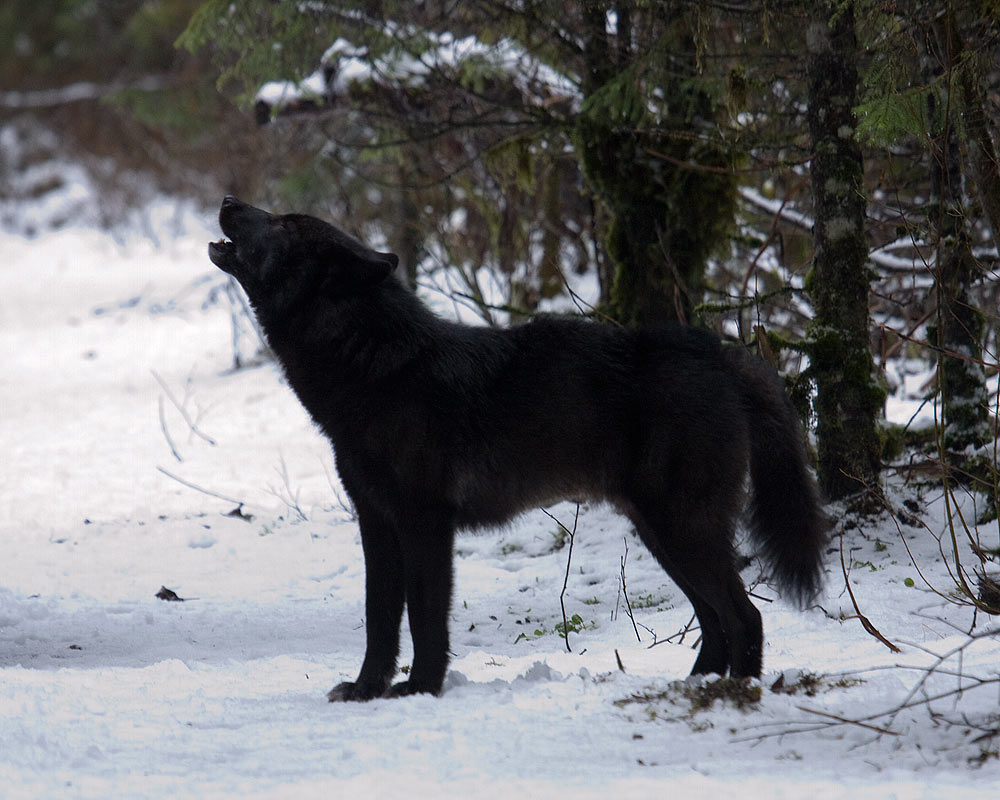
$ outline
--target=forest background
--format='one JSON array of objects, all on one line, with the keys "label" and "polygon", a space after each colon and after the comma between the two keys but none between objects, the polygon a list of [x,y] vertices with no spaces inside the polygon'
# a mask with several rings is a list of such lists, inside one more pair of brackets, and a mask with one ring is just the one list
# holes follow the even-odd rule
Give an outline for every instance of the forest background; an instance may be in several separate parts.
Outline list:
[{"label": "forest background", "polygon": [[[227,192],[278,210],[315,212],[400,255],[405,276],[418,287],[446,268],[452,298],[491,325],[525,318],[556,303],[615,325],[679,320],[707,326],[754,349],[780,369],[815,439],[817,468],[826,497],[877,510],[887,470],[981,494],[990,517],[997,506],[997,233],[1000,229],[1000,176],[995,146],[1000,118],[1000,2],[784,2],[780,0],[581,2],[292,2],[10,0],[0,12],[0,123],[11,146],[0,146],[0,203],[58,189],[60,175],[31,168],[59,153],[72,155],[102,186],[101,222],[112,227],[153,188],[214,204]],[[935,410],[933,426],[888,426],[882,416],[884,400],[906,376],[925,372],[924,401]],[[970,603],[994,612],[998,601],[967,573],[955,581]],[[594,302],[583,301],[573,289],[583,277],[597,284]],[[982,576],[1000,553],[978,543]]]}]

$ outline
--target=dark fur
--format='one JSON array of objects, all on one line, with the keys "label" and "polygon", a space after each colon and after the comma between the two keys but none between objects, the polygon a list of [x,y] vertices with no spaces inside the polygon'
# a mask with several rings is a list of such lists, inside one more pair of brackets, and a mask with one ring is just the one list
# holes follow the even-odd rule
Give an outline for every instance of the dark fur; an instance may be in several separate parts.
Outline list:
[{"label": "dark fur", "polygon": [[[751,529],[780,589],[804,604],[819,587],[823,521],[794,413],[776,375],[762,363],[703,331],[679,326],[648,330],[625,330],[581,320],[543,318],[508,330],[457,325],[437,318],[395,277],[396,256],[374,252],[327,223],[302,215],[274,216],[227,196],[220,212],[220,225],[230,241],[210,245],[210,259],[241,282],[293,390],[332,443],[341,480],[358,511],[366,568],[367,651],[357,682],[340,684],[329,693],[330,700],[363,700],[388,694],[440,693],[447,666],[454,530],[500,523],[525,510],[569,497],[610,501],[633,522],[645,544],[694,605],[704,639],[692,672],[755,676],[761,671],[762,617],[748,599],[734,563],[733,528],[742,509],[747,468],[753,485]],[[393,686],[403,605],[407,607],[415,652],[408,680]]]}]

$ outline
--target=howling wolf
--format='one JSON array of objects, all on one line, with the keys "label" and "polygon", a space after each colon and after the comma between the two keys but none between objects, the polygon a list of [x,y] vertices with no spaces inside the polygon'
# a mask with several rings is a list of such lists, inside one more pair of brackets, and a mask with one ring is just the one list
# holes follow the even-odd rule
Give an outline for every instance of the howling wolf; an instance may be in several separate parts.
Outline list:
[{"label": "howling wolf", "polygon": [[[684,326],[629,330],[584,320],[545,317],[508,329],[463,326],[437,318],[393,273],[398,257],[374,251],[325,221],[301,214],[274,215],[226,196],[219,216],[226,239],[209,245],[210,260],[241,283],[292,389],[333,445],[338,473],[358,512],[366,569],[366,654],[357,680],[336,685],[327,695],[332,702],[441,691],[448,660],[448,628],[455,529],[498,524],[525,510],[566,498],[608,501],[631,520],[648,549],[690,600],[702,629],[702,645],[691,672],[759,676],[762,664],[762,622],[739,577],[731,539],[745,500],[745,476],[750,474],[750,530],[774,582],[790,598],[806,605],[820,586],[824,522],[798,422],[777,375],[761,361],[705,332]],[[404,605],[408,613],[415,653],[408,679],[393,685]]]}]

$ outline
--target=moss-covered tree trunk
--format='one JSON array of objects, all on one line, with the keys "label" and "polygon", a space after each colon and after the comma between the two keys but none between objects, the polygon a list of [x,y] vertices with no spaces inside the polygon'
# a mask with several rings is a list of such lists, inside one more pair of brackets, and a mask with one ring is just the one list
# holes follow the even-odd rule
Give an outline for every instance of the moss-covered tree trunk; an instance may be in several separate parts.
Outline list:
[{"label": "moss-covered tree trunk", "polygon": [[808,122],[813,151],[811,174],[814,203],[814,262],[808,285],[817,315],[810,329],[810,371],[815,381],[819,480],[828,499],[837,499],[879,485],[880,445],[877,422],[885,396],[874,380],[869,338],[868,248],[864,234],[865,205],[862,155],[854,137],[857,82],[857,49],[852,6],[830,1],[822,3],[808,31]]},{"label": "moss-covered tree trunk", "polygon": [[[627,13],[632,5],[591,2],[583,5],[584,35],[583,113],[577,119],[573,136],[584,175],[607,210],[609,221],[605,245],[615,273],[610,290],[610,314],[624,324],[637,325],[692,320],[692,310],[701,297],[707,259],[719,246],[732,222],[736,201],[736,178],[725,169],[731,161],[727,153],[698,137],[700,130],[710,128],[716,103],[702,86],[681,76],[685,62],[693,77],[695,48],[683,9],[674,9],[669,16],[646,14],[641,20]],[[667,118],[653,122],[638,86],[651,56],[636,43],[641,39],[669,49],[674,69],[660,74],[662,95],[669,99]],[[608,34],[608,10],[617,12],[617,33]],[[655,36],[643,27],[648,23],[655,27]]]}]

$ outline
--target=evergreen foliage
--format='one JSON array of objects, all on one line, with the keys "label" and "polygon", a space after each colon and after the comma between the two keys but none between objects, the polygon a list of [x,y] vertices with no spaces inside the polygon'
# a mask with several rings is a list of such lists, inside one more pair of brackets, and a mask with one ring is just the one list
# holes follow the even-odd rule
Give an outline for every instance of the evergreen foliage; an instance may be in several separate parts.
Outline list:
[{"label": "evergreen foliage", "polygon": [[[410,4],[313,3],[295,20],[285,4],[250,2],[237,6],[213,0],[200,8],[180,42],[194,49],[210,42],[224,65],[221,81],[238,80],[249,91],[269,77],[299,78],[320,60],[301,57],[319,42],[344,42],[344,49],[370,68],[337,96],[316,97],[317,105],[331,107],[346,99],[363,120],[364,138],[338,142],[348,160],[375,158],[381,167],[398,152],[397,173],[382,179],[407,197],[438,180],[460,185],[466,219],[482,217],[495,268],[512,275],[533,241],[544,239],[543,254],[528,271],[535,301],[560,289],[563,282],[553,271],[565,246],[607,256],[613,268],[604,285],[611,313],[625,321],[638,323],[690,317],[692,306],[701,299],[708,256],[723,250],[735,209],[734,155],[717,140],[724,82],[700,74],[696,64],[704,13],[684,3],[530,3],[519,9],[487,3],[465,3],[443,18],[431,6],[414,9]],[[586,204],[584,177],[606,209],[607,229],[592,242],[565,236],[567,188]],[[471,31],[477,46],[442,55],[442,42],[458,42]],[[453,211],[457,192],[442,186],[432,204]],[[441,157],[453,147],[465,160]],[[476,201],[491,184],[500,192]],[[328,79],[341,66],[327,60]],[[300,59],[296,65],[286,64],[288,52]],[[688,224],[693,210],[703,224]],[[419,207],[428,207],[424,190]]]}]

